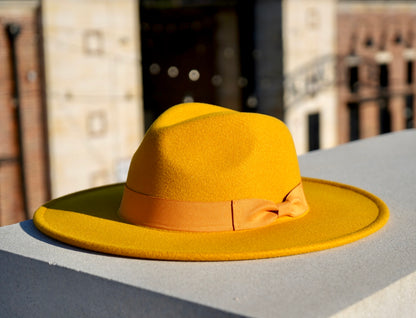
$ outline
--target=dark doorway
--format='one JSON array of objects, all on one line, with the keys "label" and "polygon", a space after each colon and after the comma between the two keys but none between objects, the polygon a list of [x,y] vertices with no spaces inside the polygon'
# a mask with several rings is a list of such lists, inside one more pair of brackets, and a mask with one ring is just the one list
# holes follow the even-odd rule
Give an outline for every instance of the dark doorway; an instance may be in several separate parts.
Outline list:
[{"label": "dark doorway", "polygon": [[412,84],[413,82],[414,65],[413,61],[407,61],[406,66],[406,71],[407,69],[406,76],[406,83],[408,84]]},{"label": "dark doorway", "polygon": [[379,113],[380,133],[381,134],[387,133],[391,132],[391,114],[389,108],[389,99],[387,98],[383,98],[379,100],[379,105],[380,109]]},{"label": "dark doorway", "polygon": [[379,86],[382,88],[387,88],[389,85],[389,69],[387,64],[380,64],[379,69]]},{"label": "dark doorway", "polygon": [[358,73],[359,75],[359,70],[358,66],[352,66],[348,68],[349,82],[349,89],[351,93],[356,93],[358,92],[359,84],[359,78]]},{"label": "dark doorway", "polygon": [[[412,92],[411,94],[407,94],[405,97],[405,124],[406,128],[413,128],[414,124],[414,95]],[[411,91],[411,86],[413,83],[414,66],[414,62],[412,61],[407,61],[407,71],[406,82],[409,86],[409,87]]]},{"label": "dark doorway", "polygon": [[414,124],[414,95],[412,94],[410,94],[405,96],[405,124],[406,128],[413,128]]},{"label": "dark doorway", "polygon": [[309,145],[309,151],[315,150],[320,148],[320,114],[318,113],[308,114],[308,125]]},{"label": "dark doorway", "polygon": [[212,1],[190,4],[182,4],[177,6],[170,4],[161,5],[158,1],[143,0],[140,7],[141,27],[143,92],[146,128],[164,111],[173,105],[185,102],[201,102],[215,104],[235,109],[241,110],[243,91],[252,80],[245,75],[241,65],[241,51],[239,35],[239,26],[237,1]]},{"label": "dark doorway", "polygon": [[350,137],[350,141],[356,140],[359,139],[360,132],[359,127],[359,119],[360,121],[359,114],[359,103],[355,102],[350,102],[352,103],[348,103],[349,115]]},{"label": "dark doorway", "polygon": [[389,99],[388,95],[389,81],[389,69],[387,64],[380,64],[379,69],[379,84],[381,92],[381,98],[379,101],[379,107],[380,111],[379,112],[380,134],[387,133],[391,131],[391,116],[389,108]]}]

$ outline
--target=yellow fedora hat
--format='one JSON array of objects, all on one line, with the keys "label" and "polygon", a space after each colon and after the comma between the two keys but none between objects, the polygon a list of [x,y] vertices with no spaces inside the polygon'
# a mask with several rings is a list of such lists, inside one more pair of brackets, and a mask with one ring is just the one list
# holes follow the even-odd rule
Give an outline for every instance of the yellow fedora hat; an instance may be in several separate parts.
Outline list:
[{"label": "yellow fedora hat", "polygon": [[79,192],[50,201],[39,208],[34,215],[34,222],[39,231],[68,244],[94,251],[131,257],[170,260],[208,261],[253,259],[292,255],[331,248],[358,240],[380,229],[388,220],[388,208],[379,198],[361,189],[348,185],[323,180],[301,177],[295,149],[290,132],[280,120],[266,115],[239,112],[216,106],[199,103],[188,103],[171,107],[152,124],[132,159],[126,183],[109,185]]}]

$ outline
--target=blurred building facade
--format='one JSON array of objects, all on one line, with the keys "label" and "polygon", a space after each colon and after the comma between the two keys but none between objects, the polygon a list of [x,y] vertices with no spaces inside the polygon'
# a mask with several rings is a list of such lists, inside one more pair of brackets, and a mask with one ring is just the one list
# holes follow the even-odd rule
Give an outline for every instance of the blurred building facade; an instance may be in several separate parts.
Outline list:
[{"label": "blurred building facade", "polygon": [[357,139],[371,137],[380,134],[415,127],[415,52],[416,3],[411,1],[304,0],[287,1],[283,2],[284,11],[283,18],[284,23],[283,34],[285,77],[284,83],[285,109],[284,119],[292,133],[299,154],[312,150],[326,148]]},{"label": "blurred building facade", "polygon": [[415,100],[414,95],[416,91],[415,81],[416,71],[415,63],[416,55],[416,3],[411,1],[349,1],[343,0],[338,4],[337,17],[337,53],[339,57],[338,80],[338,110],[339,144],[352,140],[374,136],[382,133],[415,127]]},{"label": "blurred building facade", "polygon": [[[345,142],[414,126],[413,67],[413,30],[415,5],[412,1],[303,0],[255,0],[246,2],[218,0],[192,1],[166,1],[142,0],[142,21],[144,102],[149,123],[164,110],[174,104],[189,101],[201,101],[221,105],[238,110],[260,112],[283,119],[291,130],[298,154],[317,149],[329,148]],[[197,78],[190,79],[191,70],[197,74]]]},{"label": "blurred building facade", "polygon": [[134,0],[108,1],[44,0],[40,1],[0,1],[0,23],[2,30],[0,37],[0,114],[0,225],[15,223],[31,217],[36,209],[49,199],[82,189],[125,180],[130,159],[143,137],[142,93],[140,55],[139,13],[138,2]]},{"label": "blurred building facade", "polygon": [[283,42],[284,50],[283,59],[285,80],[284,85],[284,106],[285,112],[284,119],[292,134],[298,154],[312,150],[332,147],[338,144],[337,133],[337,87],[335,83],[336,73],[335,69],[336,61],[336,20],[337,0],[297,0],[295,1],[284,1],[283,26]]}]

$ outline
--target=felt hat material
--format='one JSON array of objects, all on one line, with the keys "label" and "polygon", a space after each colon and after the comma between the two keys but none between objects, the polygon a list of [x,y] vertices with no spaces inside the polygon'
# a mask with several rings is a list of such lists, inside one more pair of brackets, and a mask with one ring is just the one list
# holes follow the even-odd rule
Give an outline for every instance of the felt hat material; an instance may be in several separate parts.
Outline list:
[{"label": "felt hat material", "polygon": [[198,103],[189,103],[174,106],[161,115],[150,128],[132,159],[126,183],[106,186],[83,191],[50,201],[37,210],[34,217],[35,225],[45,234],[69,244],[95,251],[131,257],[172,260],[241,260],[291,255],[326,249],[355,241],[377,231],[388,221],[388,209],[382,200],[363,190],[347,185],[321,180],[301,177],[294,145],[289,130],[280,120],[266,115],[238,112],[216,106]]}]

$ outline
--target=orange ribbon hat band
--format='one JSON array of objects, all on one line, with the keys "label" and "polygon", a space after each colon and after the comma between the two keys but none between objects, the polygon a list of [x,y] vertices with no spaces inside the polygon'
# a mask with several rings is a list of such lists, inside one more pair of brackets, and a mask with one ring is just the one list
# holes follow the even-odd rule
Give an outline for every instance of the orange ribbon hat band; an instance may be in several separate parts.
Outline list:
[{"label": "orange ribbon hat band", "polygon": [[269,200],[259,199],[245,199],[217,202],[203,202],[181,201],[159,198],[139,193],[131,189],[126,184],[119,212],[119,215],[125,220],[133,224],[169,230],[203,232],[228,231],[249,229],[256,228],[268,225],[274,222],[277,218],[282,216],[297,217],[306,213],[309,209],[303,190],[302,182],[292,189],[281,203],[276,203]]}]

